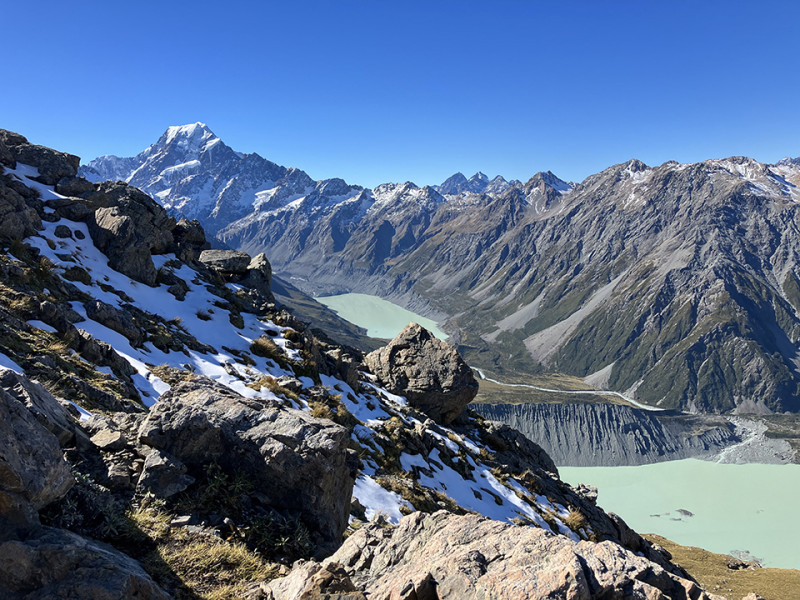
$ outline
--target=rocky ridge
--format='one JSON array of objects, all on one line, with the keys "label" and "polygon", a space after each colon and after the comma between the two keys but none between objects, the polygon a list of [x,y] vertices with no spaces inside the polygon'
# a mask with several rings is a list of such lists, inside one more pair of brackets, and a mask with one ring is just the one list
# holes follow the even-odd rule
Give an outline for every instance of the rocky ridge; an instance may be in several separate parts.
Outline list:
[{"label": "rocky ridge", "polygon": [[[417,312],[442,320],[470,363],[497,374],[536,373],[545,370],[601,379],[607,389],[619,391],[646,403],[693,412],[754,413],[797,411],[800,407],[800,372],[797,361],[800,300],[797,229],[800,170],[793,159],[767,165],[742,156],[691,164],[666,163],[654,168],[635,160],[613,166],[573,186],[548,173],[539,173],[526,182],[492,187],[481,173],[469,180],[459,173],[440,186],[420,188],[412,184],[385,184],[369,191],[332,180],[296,193],[289,202],[259,202],[246,195],[247,213],[232,221],[215,220],[216,235],[231,246],[252,252],[267,251],[277,272],[291,275],[299,287],[311,294],[353,291],[383,295]],[[117,173],[131,177],[123,160]],[[186,207],[203,203],[186,200]],[[267,193],[279,194],[279,185]]]},{"label": "rocky ridge", "polygon": [[[266,584],[296,558],[328,555],[340,541],[344,527],[361,528],[371,521],[393,529],[405,513],[445,511],[456,514],[475,513],[542,532],[538,537],[583,544],[581,552],[600,556],[610,544],[644,556],[634,561],[687,578],[666,554],[596,505],[594,491],[561,483],[551,460],[538,446],[512,429],[448,409],[426,408],[450,427],[415,408],[403,395],[385,390],[362,365],[360,353],[318,337],[270,300],[266,259],[201,255],[206,246],[201,227],[187,221],[177,222],[141,192],[125,184],[92,183],[75,176],[76,158],[31,146],[21,135],[0,131],[0,209],[25,226],[4,232],[0,257],[0,309],[1,419],[10,428],[0,439],[0,516],[4,523],[0,548],[9,575],[0,579],[4,598],[31,598],[41,594],[95,598],[193,598],[200,594],[263,597]],[[120,246],[108,231],[117,231],[137,247],[134,253]],[[208,568],[221,564],[214,573],[220,587],[209,589]],[[242,276],[259,279],[262,289],[245,287]],[[626,557],[612,573],[623,582]],[[413,352],[424,354],[424,336],[419,335]],[[665,591],[675,588],[675,579],[661,578]],[[557,573],[564,565],[542,564]]]}]

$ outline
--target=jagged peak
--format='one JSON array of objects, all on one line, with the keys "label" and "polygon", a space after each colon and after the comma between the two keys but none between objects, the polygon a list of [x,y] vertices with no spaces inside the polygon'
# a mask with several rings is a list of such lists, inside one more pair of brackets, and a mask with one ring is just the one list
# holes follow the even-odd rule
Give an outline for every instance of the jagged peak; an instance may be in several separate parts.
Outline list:
[{"label": "jagged peak", "polygon": [[488,182],[489,180],[488,176],[483,173],[484,172],[478,171],[468,180],[471,182]]}]

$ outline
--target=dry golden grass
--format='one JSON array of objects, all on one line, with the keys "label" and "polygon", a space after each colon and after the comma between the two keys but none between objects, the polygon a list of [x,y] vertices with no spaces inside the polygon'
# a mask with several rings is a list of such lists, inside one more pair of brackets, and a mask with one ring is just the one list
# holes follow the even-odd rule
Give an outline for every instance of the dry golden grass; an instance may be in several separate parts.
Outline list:
[{"label": "dry golden grass", "polygon": [[143,545],[153,545],[155,549],[138,558],[147,572],[162,585],[171,590],[177,599],[231,600],[240,598],[253,583],[271,580],[277,576],[279,565],[267,561],[247,548],[242,542],[231,543],[211,536],[191,533],[183,529],[170,527],[170,515],[157,509],[140,509],[129,513],[128,518],[135,529],[132,538],[144,536]]},{"label": "dry golden grass", "polygon": [[276,395],[282,395],[292,400],[298,401],[299,397],[296,393],[278,384],[277,379],[271,376],[265,376],[247,385],[256,391],[260,391],[262,387],[265,387]]},{"label": "dry golden grass", "polygon": [[658,535],[646,534],[644,537],[668,550],[673,555],[673,562],[684,568],[709,592],[727,597],[731,600],[738,600],[753,592],[768,600],[787,600],[800,598],[800,570],[765,568],[732,570],[727,567],[729,556],[710,552],[700,548],[680,545]]}]

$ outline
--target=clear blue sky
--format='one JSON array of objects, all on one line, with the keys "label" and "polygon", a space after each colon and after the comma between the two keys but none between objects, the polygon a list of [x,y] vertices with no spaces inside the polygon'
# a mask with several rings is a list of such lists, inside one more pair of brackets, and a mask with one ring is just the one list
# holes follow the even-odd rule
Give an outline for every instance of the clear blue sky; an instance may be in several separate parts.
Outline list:
[{"label": "clear blue sky", "polygon": [[155,141],[167,126],[202,121],[237,151],[256,152],[280,164],[302,168],[316,179],[338,176],[362,185],[411,180],[420,185],[438,183],[456,171],[526,179],[539,170],[548,170],[573,181],[634,156],[652,165],[672,159],[684,162],[741,154],[769,162],[800,152],[800,2],[672,1],[386,1],[244,2],[238,0],[181,2],[50,1],[4,2],[0,19],[3,53],[3,88],[0,94],[0,127],[19,131],[33,141],[76,153],[86,161],[100,154],[134,155]]}]

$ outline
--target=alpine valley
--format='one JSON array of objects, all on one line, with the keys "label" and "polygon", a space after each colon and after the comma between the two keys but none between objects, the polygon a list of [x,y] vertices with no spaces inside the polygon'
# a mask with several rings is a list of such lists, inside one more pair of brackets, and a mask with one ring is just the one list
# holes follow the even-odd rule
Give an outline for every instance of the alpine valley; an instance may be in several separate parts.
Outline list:
[{"label": "alpine valley", "polygon": [[[272,269],[265,254],[211,248],[200,222],[174,218],[146,193],[123,181],[92,182],[78,175],[79,157],[31,143],[21,134],[0,130],[0,597],[11,600],[66,598],[117,600],[187,599],[310,600],[537,598],[716,599],[658,543],[648,541],[598,505],[596,488],[562,482],[556,465],[543,449],[509,426],[484,419],[467,407],[479,391],[473,372],[454,348],[414,323],[366,355],[310,327],[274,300]],[[198,191],[198,215],[210,226],[223,215],[245,214],[217,232],[232,237],[236,225],[258,221],[252,207],[224,200],[238,182],[286,221],[286,244],[305,213],[310,231],[336,221],[347,234],[321,244],[366,286],[379,284],[398,265],[418,260],[427,239],[472,212],[488,218],[487,205],[509,205],[507,232],[549,226],[535,215],[555,214],[579,192],[545,175],[524,186],[514,183],[496,197],[475,192],[449,197],[408,184],[363,191],[336,181],[319,183],[253,156],[238,156],[199,125],[172,129],[142,157],[140,171],[172,178],[172,186],[152,193],[175,211],[195,204],[168,199],[179,189]],[[371,240],[372,266],[344,260],[383,210]],[[225,183],[193,162],[224,160],[232,176]],[[716,556],[727,579],[756,566]],[[311,265],[310,233],[295,240],[302,265]],[[104,158],[85,171],[99,179],[101,167],[132,162]],[[622,252],[611,282],[633,269]],[[407,284],[407,295],[425,303],[422,283]],[[174,151],[182,162],[171,169],[156,162]],[[600,305],[617,295],[594,290],[590,302]],[[485,299],[496,293],[484,282],[472,290]],[[788,214],[789,201],[779,196],[774,214]],[[313,311],[313,301],[290,293],[295,302]],[[254,164],[247,182],[232,175]],[[770,296],[790,316],[791,302]],[[508,253],[496,262],[507,270],[512,252]],[[790,581],[770,568],[764,577]],[[467,185],[490,185],[478,176]]]},{"label": "alpine valley", "polygon": [[650,167],[636,160],[613,166],[574,185],[548,173],[538,173],[526,182],[457,174],[438,186],[389,183],[368,190],[337,179],[315,181],[298,169],[281,167],[254,154],[239,154],[227,146],[203,124],[169,128],[156,143],[134,158],[100,157],[79,171],[91,181],[120,179],[152,195],[173,215],[196,219],[220,241],[237,250],[266,253],[276,272],[310,295],[350,292],[374,293],[440,322],[470,364],[505,378],[554,371],[588,379],[598,387],[617,391],[646,404],[691,412],[776,413],[800,411],[800,281],[798,277],[800,242],[800,159],[766,165],[744,157]]},{"label": "alpine valley", "polygon": [[[174,216],[196,219],[225,246],[252,253],[266,252],[278,277],[311,307],[315,296],[349,292],[375,294],[437,321],[471,366],[487,374],[477,401],[505,405],[482,412],[525,430],[562,431],[558,445],[536,438],[547,450],[570,465],[594,455],[601,464],[630,464],[690,456],[710,457],[721,448],[760,436],[766,450],[740,459],[776,462],[796,460],[797,414],[800,409],[800,260],[800,159],[786,159],[771,166],[743,157],[650,167],[637,160],[615,165],[576,184],[541,171],[524,183],[478,173],[468,179],[459,172],[438,186],[388,183],[369,190],[337,179],[315,181],[298,169],[281,167],[257,155],[234,152],[202,123],[169,128],[155,144],[133,158],[99,157],[79,170],[91,182],[117,178],[150,193]],[[529,410],[530,394],[497,394],[516,391],[487,381],[539,386],[553,373],[569,376],[570,385],[560,390],[609,390],[617,395],[546,397],[546,403],[580,400],[570,413],[576,436],[585,430],[579,422],[600,423],[609,434],[591,438],[591,454],[576,450],[586,440],[563,432],[563,414],[549,409]],[[678,413],[749,415],[746,422],[697,418],[691,428],[673,419]],[[635,423],[659,422],[651,444],[628,434],[632,409]],[[336,320],[318,321],[313,310],[302,316],[335,337]],[[375,346],[353,334],[345,341],[368,350]],[[644,414],[635,404],[666,409],[662,414]]]}]

